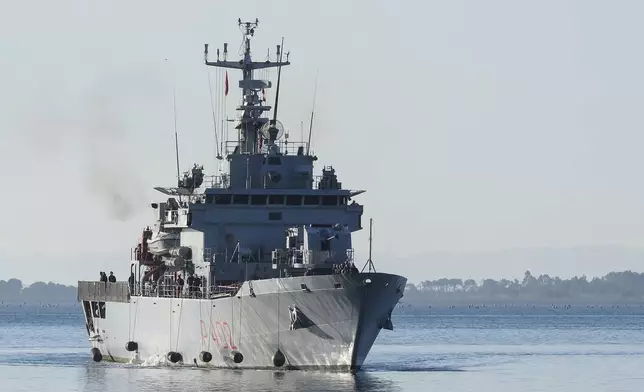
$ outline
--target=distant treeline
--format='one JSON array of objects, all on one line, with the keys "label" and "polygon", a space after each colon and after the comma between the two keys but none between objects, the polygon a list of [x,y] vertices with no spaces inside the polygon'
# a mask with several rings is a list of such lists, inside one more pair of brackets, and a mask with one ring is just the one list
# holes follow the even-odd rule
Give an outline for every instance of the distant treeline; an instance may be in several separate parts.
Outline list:
[{"label": "distant treeline", "polygon": [[36,282],[25,288],[19,279],[9,279],[8,281],[0,280],[0,301],[5,302],[16,302],[39,303],[55,304],[76,302],[77,296],[77,289],[73,286],[67,286],[50,282],[48,283],[40,282]]},{"label": "distant treeline", "polygon": [[[594,304],[609,303],[644,303],[644,274],[630,271],[608,273],[607,275],[589,280],[585,276],[563,279],[546,275],[534,276],[527,270],[521,280],[495,279],[485,279],[481,281],[443,278],[436,280],[423,281],[417,284],[408,283],[402,302],[412,304],[491,304],[495,303],[514,304],[526,303],[535,304],[553,304],[576,303]],[[52,283],[37,282],[25,288],[19,279],[11,279],[7,281],[0,280],[0,302],[55,303],[76,303],[76,287]]]},{"label": "distant treeline", "polygon": [[612,272],[602,277],[596,277],[590,280],[585,276],[563,279],[547,275],[533,276],[530,271],[526,271],[522,280],[513,280],[503,279],[499,281],[492,279],[485,279],[481,281],[443,278],[431,281],[423,281],[417,284],[408,284],[402,302],[420,304],[485,304],[502,303],[506,304],[515,303],[545,304],[580,303],[591,304],[614,303],[644,303],[644,273],[638,273],[630,271],[618,272]]}]

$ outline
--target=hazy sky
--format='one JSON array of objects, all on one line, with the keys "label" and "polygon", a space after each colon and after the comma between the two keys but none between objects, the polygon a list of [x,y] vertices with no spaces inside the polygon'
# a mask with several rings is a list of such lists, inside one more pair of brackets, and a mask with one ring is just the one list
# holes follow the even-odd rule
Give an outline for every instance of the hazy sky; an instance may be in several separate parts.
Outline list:
[{"label": "hazy sky", "polygon": [[[345,187],[368,190],[358,200],[365,205],[365,220],[375,218],[374,258],[379,269],[407,274],[411,281],[442,276],[495,277],[515,276],[530,267],[536,273],[593,275],[624,268],[642,269],[641,241],[644,232],[643,137],[644,59],[641,49],[643,3],[638,1],[385,1],[375,0],[275,1],[40,1],[0,2],[0,174],[3,184],[0,236],[1,279],[54,280],[67,283],[98,277],[99,269],[125,276],[130,254],[142,227],[152,223],[151,199],[164,200],[151,187],[175,184],[172,90],[176,89],[182,170],[197,161],[211,171],[216,170],[207,70],[203,63],[203,43],[211,43],[211,54],[226,41],[234,59],[241,40],[236,20],[260,19],[253,53],[262,60],[283,36],[293,64],[284,69],[279,118],[297,140],[301,121],[308,122],[317,70],[319,78],[313,148],[319,157],[318,166],[333,164]],[[366,229],[354,237],[359,259],[366,259],[368,234]],[[226,104],[232,117],[237,96],[235,90]],[[232,88],[240,76],[230,73]]]}]

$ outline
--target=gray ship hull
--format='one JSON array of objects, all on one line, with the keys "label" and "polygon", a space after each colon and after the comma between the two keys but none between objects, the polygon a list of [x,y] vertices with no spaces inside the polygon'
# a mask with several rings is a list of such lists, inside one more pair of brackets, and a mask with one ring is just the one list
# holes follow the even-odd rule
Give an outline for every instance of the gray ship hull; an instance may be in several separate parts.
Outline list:
[{"label": "gray ship hull", "polygon": [[[103,301],[94,294],[82,293],[79,286],[79,299],[94,310],[86,318],[92,348],[100,350],[103,360],[137,363],[170,363],[171,356],[176,365],[225,368],[290,369],[326,369],[344,371],[356,371],[361,367],[381,329],[391,327],[390,314],[403,294],[407,278],[395,275],[379,273],[360,274],[309,276],[260,280],[245,282],[236,295],[213,299],[199,299],[133,296],[125,301],[115,301],[108,297]],[[283,365],[274,359],[278,350],[284,355]],[[136,350],[127,351],[127,342],[136,342]],[[205,362],[204,352],[211,354],[212,359]],[[169,356],[172,351],[181,355]]]}]

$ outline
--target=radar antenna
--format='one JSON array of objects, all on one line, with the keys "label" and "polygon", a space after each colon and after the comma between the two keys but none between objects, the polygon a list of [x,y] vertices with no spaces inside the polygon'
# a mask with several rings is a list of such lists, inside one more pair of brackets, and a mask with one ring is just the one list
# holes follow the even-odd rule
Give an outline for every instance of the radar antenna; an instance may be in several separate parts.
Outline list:
[{"label": "radar antenna", "polygon": [[269,141],[272,145],[275,141],[280,139],[284,134],[284,128],[282,123],[278,120],[274,120],[273,119],[274,123],[268,123],[263,126],[260,130],[260,134],[262,135],[264,139]]}]

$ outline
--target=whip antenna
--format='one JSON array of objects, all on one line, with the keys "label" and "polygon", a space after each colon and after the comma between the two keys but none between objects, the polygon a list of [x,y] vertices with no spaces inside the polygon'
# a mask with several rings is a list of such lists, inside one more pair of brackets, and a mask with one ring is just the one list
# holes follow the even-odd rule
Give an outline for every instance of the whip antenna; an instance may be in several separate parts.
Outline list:
[{"label": "whip antenna", "polygon": [[177,123],[176,106],[176,95],[174,87],[173,89],[173,101],[174,123],[175,144],[176,164],[177,176],[178,184],[181,180],[180,175],[179,151],[178,142]]},{"label": "whip antenna", "polygon": [[313,124],[314,114],[316,99],[318,81],[319,73],[319,67],[316,74],[316,80],[314,90],[313,103],[311,115],[310,119],[310,123],[308,139],[306,155],[309,155],[309,152],[311,143],[311,139]]}]

